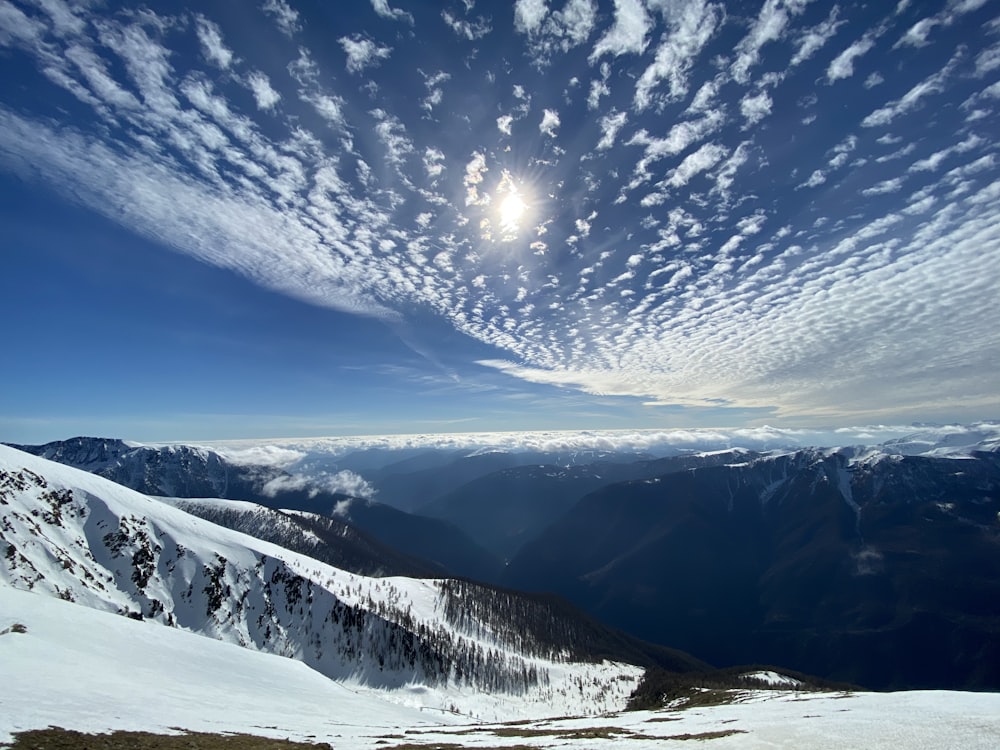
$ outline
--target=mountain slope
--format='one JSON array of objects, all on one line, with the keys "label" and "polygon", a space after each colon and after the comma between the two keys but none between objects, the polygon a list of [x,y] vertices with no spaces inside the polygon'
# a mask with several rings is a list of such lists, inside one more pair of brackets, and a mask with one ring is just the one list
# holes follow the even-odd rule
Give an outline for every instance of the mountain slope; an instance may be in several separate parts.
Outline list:
[{"label": "mountain slope", "polygon": [[[215,525],[99,477],[0,446],[0,583],[72,601],[87,607],[151,620],[256,650],[296,658],[330,678],[393,691],[395,697],[440,708],[451,705],[484,717],[506,716],[514,705],[526,715],[554,710],[592,713],[622,706],[642,669],[598,661],[623,650],[611,640],[580,636],[596,628],[565,609],[526,599],[516,607],[469,607],[494,595],[471,584],[400,578],[376,579],[355,575],[257,539]],[[679,654],[673,668],[697,668],[701,663]],[[674,656],[660,651],[660,664],[667,665]]]},{"label": "mountain slope", "polygon": [[[281,738],[347,734],[351,739],[395,731],[400,727],[422,728],[463,719],[445,712],[429,712],[391,702],[380,692],[333,682],[298,661],[262,653],[149,621],[141,622],[41,595],[0,585],[0,634],[0,667],[0,680],[7,687],[0,699],[0,745],[8,739],[10,732],[56,725],[91,732],[119,729],[167,732],[173,727],[206,732],[239,731]],[[17,623],[24,633],[7,630]]]},{"label": "mountain slope", "polygon": [[275,509],[244,501],[213,499],[160,498],[166,503],[218,525],[241,532],[313,558],[344,570],[372,577],[402,576],[420,578],[446,576],[446,567],[432,565],[423,560],[406,556],[394,548],[380,542],[339,518],[300,511]]},{"label": "mountain slope", "polygon": [[[476,725],[466,716],[394,704],[381,692],[333,682],[295,661],[256,652],[150,622],[140,622],[0,585],[0,684],[0,744],[7,742],[13,732],[55,726],[89,732],[123,729],[169,733],[178,727],[203,732],[252,734],[364,750],[408,745],[431,748],[542,747],[571,742],[573,747],[647,748],[698,745],[749,750],[791,746],[816,750],[961,747],[965,750],[994,750],[1000,729],[1000,695],[985,693],[807,693],[746,690],[735,692],[724,702],[688,710],[635,711],[605,716],[518,721],[513,709],[503,718],[510,723]],[[24,633],[9,630],[14,624],[23,625]],[[90,746],[106,746],[99,737]]]},{"label": "mountain slope", "polygon": [[509,586],[558,592],[599,618],[649,640],[678,646],[717,664],[774,663],[831,678],[879,688],[928,687],[1000,688],[1000,454],[980,453],[961,459],[845,451],[806,451],[747,460],[607,487],[588,496],[534,542],[525,546],[507,569]]},{"label": "mountain slope", "polygon": [[[631,460],[634,456],[619,455],[614,462],[606,456],[592,463],[531,465],[508,468],[482,476],[417,509],[420,514],[449,521],[491,552],[509,560],[526,542],[530,541],[569,510],[584,496],[602,487],[628,480],[642,479],[701,466],[715,465],[742,459],[751,454],[738,450],[653,459]],[[575,455],[572,460],[580,461],[584,456]]]}]

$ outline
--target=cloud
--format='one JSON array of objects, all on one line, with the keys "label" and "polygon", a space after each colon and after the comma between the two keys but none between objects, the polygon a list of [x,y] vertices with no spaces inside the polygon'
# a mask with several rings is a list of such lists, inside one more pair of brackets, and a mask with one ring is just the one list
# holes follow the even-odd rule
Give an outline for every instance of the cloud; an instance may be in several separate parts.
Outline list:
[{"label": "cloud", "polygon": [[553,139],[556,136],[556,132],[560,125],[560,119],[557,111],[549,109],[545,109],[543,113],[543,117],[539,127],[540,132]]},{"label": "cloud", "polygon": [[798,186],[799,188],[804,187],[816,187],[823,184],[827,181],[827,172],[818,169],[813,171],[809,178],[805,182]]},{"label": "cloud", "polygon": [[588,96],[587,103],[588,109],[594,110],[599,108],[600,104],[600,99],[605,96],[609,96],[611,92],[608,82],[611,72],[611,66],[606,62],[602,62],[600,66],[601,78],[592,80]]},{"label": "cloud", "polygon": [[234,55],[225,45],[222,38],[221,31],[217,25],[198,14],[195,18],[195,26],[197,35],[202,48],[202,52],[206,59],[213,63],[222,70],[227,70],[232,63]]},{"label": "cloud", "polygon": [[370,113],[376,120],[375,133],[386,148],[386,158],[387,162],[398,168],[404,163],[406,159],[415,149],[413,144],[407,135],[405,126],[398,118],[378,108]]},{"label": "cloud", "polygon": [[724,115],[718,111],[710,111],[701,119],[684,121],[674,125],[665,137],[661,138],[650,135],[645,129],[641,129],[627,141],[626,145],[644,145],[644,156],[636,165],[634,171],[636,177],[628,187],[633,187],[650,178],[648,170],[651,165],[663,158],[680,153],[720,128],[725,120]]},{"label": "cloud", "polygon": [[866,79],[863,84],[865,89],[871,89],[883,83],[885,79],[882,75],[877,72],[872,72]]},{"label": "cloud", "polygon": [[423,164],[427,175],[432,178],[438,178],[444,171],[444,166],[443,162],[445,158],[444,154],[440,150],[430,147],[425,149],[423,160]]},{"label": "cloud", "polygon": [[272,111],[281,98],[280,94],[273,89],[267,76],[259,71],[255,71],[247,76],[247,84],[253,95],[258,108],[264,111]]},{"label": "cloud", "polygon": [[540,28],[545,17],[548,11],[546,4],[546,0],[517,0],[514,11],[515,17],[514,27],[518,32],[528,34],[537,32]]},{"label": "cloud", "polygon": [[920,83],[913,87],[901,98],[887,105],[872,112],[862,122],[862,126],[867,128],[887,125],[898,117],[909,112],[918,107],[924,97],[938,94],[944,91],[946,82],[957,64],[959,56],[955,55],[946,65],[943,69],[925,79]]},{"label": "cloud", "polygon": [[677,188],[684,186],[696,175],[712,168],[728,155],[728,149],[716,144],[705,144],[696,151],[688,155],[673,171],[666,181],[670,187]]},{"label": "cloud", "polygon": [[512,135],[512,126],[514,119],[511,115],[504,115],[496,118],[497,127],[500,132],[508,136]]},{"label": "cloud", "polygon": [[309,475],[280,475],[264,484],[261,491],[266,497],[274,498],[280,493],[306,491],[311,499],[321,492],[341,494],[364,499],[373,499],[376,494],[375,488],[360,475],[348,470],[343,470],[335,473],[322,472]]},{"label": "cloud", "polygon": [[722,196],[724,200],[728,200],[731,194],[731,190],[738,170],[750,160],[751,141],[744,141],[736,148],[718,171],[716,177],[716,184],[711,193]]},{"label": "cloud", "polygon": [[390,20],[404,21],[412,25],[414,24],[413,16],[408,12],[395,8],[390,7],[388,0],[371,0],[371,4],[377,15]]},{"label": "cloud", "polygon": [[284,0],[265,0],[262,9],[265,13],[273,17],[278,27],[286,36],[291,37],[297,32],[301,30],[301,26],[298,13]]},{"label": "cloud", "polygon": [[843,25],[845,21],[838,21],[839,7],[834,5],[827,19],[823,22],[807,30],[800,35],[798,48],[790,63],[791,67],[798,65],[809,59],[835,35],[839,27]]},{"label": "cloud", "polygon": [[827,82],[832,84],[833,82],[851,77],[854,73],[854,62],[873,48],[876,43],[871,36],[866,35],[841,52],[829,65],[826,72]]},{"label": "cloud", "polygon": [[896,43],[892,48],[895,49],[904,46],[921,47],[927,44],[927,37],[936,25],[941,24],[938,19],[932,17],[930,18],[925,18],[913,25]]},{"label": "cloud", "polygon": [[761,49],[767,44],[782,39],[785,34],[791,16],[801,13],[810,0],[766,0],[756,20],[745,37],[735,46],[736,58],[730,68],[733,79],[742,84],[748,83],[750,71],[759,61]]},{"label": "cloud", "polygon": [[484,37],[492,31],[492,28],[487,20],[481,17],[471,21],[457,17],[448,10],[443,10],[441,16],[446,24],[453,30],[455,34],[470,41],[474,41]]},{"label": "cloud", "polygon": [[903,178],[896,177],[882,181],[871,187],[861,191],[863,195],[868,196],[880,195],[897,192],[902,186]]},{"label": "cloud", "polygon": [[[389,319],[397,315],[366,293],[366,283],[341,262],[331,257],[314,231],[282,207],[243,190],[238,192],[209,188],[191,176],[173,173],[166,164],[150,160],[142,153],[123,155],[96,141],[68,131],[57,131],[0,108],[0,152],[8,166],[18,172],[32,168],[97,212],[139,233],[209,264],[234,271],[266,287],[316,305]],[[297,258],[298,268],[311,265],[327,269],[319,276],[298,275],[288,264],[288,258]],[[273,190],[295,189],[282,186],[280,174],[270,183]],[[201,162],[207,170],[211,162]]]},{"label": "cloud", "polygon": [[596,15],[596,7],[593,0],[568,0],[560,11],[554,12],[550,18],[550,23],[546,23],[546,28],[552,36],[561,39],[559,47],[564,51],[583,43],[588,39],[594,28]]},{"label": "cloud", "polygon": [[538,68],[548,66],[554,54],[563,53],[586,42],[594,28],[597,10],[595,0],[567,0],[560,9],[549,12],[545,2],[538,0],[519,0],[515,7],[515,31],[527,35],[528,53]]},{"label": "cloud", "polygon": [[488,170],[485,160],[484,154],[480,152],[474,152],[471,160],[467,163],[463,183],[466,189],[465,205],[483,205],[484,199],[488,201],[488,196],[480,196],[478,189],[483,180],[483,176]]},{"label": "cloud", "polygon": [[427,96],[421,101],[420,106],[429,114],[433,112],[434,108],[441,104],[444,94],[444,90],[442,85],[451,79],[451,74],[441,71],[431,75],[426,74],[421,70],[420,72],[424,79],[424,84],[428,91]]},{"label": "cloud", "polygon": [[909,167],[908,172],[936,171],[945,161],[955,155],[974,150],[988,143],[985,139],[973,134],[962,141],[950,147],[938,151],[925,158],[917,160]]},{"label": "cloud", "polygon": [[640,54],[644,51],[648,43],[647,36],[652,27],[652,23],[641,0],[615,0],[615,24],[599,39],[590,53],[589,60],[593,64],[606,54],[610,54],[615,57],[631,53]]},{"label": "cloud", "polygon": [[636,109],[640,111],[652,104],[653,93],[664,79],[668,84],[668,101],[678,101],[688,93],[688,77],[697,57],[716,32],[724,12],[721,5],[700,0],[690,0],[668,14],[669,30],[656,52],[654,61],[645,69],[636,84],[634,100]]},{"label": "cloud", "polygon": [[300,100],[311,105],[316,113],[329,125],[340,130],[346,122],[343,113],[343,99],[324,90],[320,83],[319,67],[305,48],[300,48],[298,58],[290,63],[287,67],[289,73],[298,85],[297,93]]},{"label": "cloud", "polygon": [[606,150],[610,148],[614,145],[617,135],[624,126],[627,120],[627,113],[613,110],[601,118],[599,125],[602,133],[601,138],[596,147],[599,150]]},{"label": "cloud", "polygon": [[215,450],[229,463],[242,466],[256,465],[283,469],[291,466],[302,460],[307,454],[303,451],[292,449],[278,445],[266,444],[255,445],[225,446],[217,448],[213,446],[205,446]]},{"label": "cloud", "polygon": [[747,127],[755,125],[771,113],[773,102],[771,98],[766,91],[761,91],[755,94],[749,94],[743,97],[740,102],[740,110],[745,120],[745,126]]},{"label": "cloud", "polygon": [[370,39],[357,34],[352,37],[342,37],[338,40],[347,56],[346,69],[351,73],[357,74],[367,68],[378,65],[381,61],[388,58],[391,53],[391,48],[387,46],[381,46]]}]

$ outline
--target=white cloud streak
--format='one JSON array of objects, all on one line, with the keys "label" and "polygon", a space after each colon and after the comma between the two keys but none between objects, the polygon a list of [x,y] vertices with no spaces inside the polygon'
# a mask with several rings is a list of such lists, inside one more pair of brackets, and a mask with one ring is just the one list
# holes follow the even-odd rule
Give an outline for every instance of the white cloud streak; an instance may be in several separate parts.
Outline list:
[{"label": "white cloud streak", "polygon": [[387,46],[382,46],[370,39],[357,35],[351,37],[343,37],[338,40],[346,55],[346,68],[348,72],[356,74],[370,67],[376,66],[383,60],[387,59],[391,53],[391,48]]},{"label": "white cloud streak", "polygon": [[795,66],[800,64],[809,59],[829,41],[836,33],[838,29],[844,22],[838,20],[839,6],[834,6],[826,20],[818,25],[807,30],[800,36],[798,49],[790,61],[790,65]]},{"label": "white cloud streak", "polygon": [[615,0],[615,18],[613,26],[596,43],[590,54],[589,59],[592,64],[607,54],[617,57],[627,54],[642,54],[648,43],[648,35],[652,27],[652,23],[641,0]]},{"label": "white cloud streak", "polygon": [[667,82],[667,101],[677,101],[688,94],[688,77],[696,59],[718,29],[723,13],[722,5],[702,0],[691,0],[675,8],[669,17],[669,31],[656,51],[655,59],[643,72],[636,85],[634,100],[636,109],[641,111],[652,103],[654,93],[663,80]]},{"label": "white cloud streak", "polygon": [[516,0],[514,11],[514,23],[516,31],[529,34],[539,31],[548,11],[546,0]]},{"label": "white cloud streak", "polygon": [[919,106],[925,97],[941,93],[959,58],[954,56],[941,71],[930,76],[909,90],[903,97],[873,112],[862,121],[862,127],[874,127],[887,125],[897,118],[908,113]]},{"label": "white cloud streak", "polygon": [[613,111],[600,120],[601,138],[596,147],[599,150],[607,150],[613,146],[618,134],[625,124],[627,120],[627,113]]},{"label": "white cloud streak", "polygon": [[222,38],[221,31],[217,25],[201,16],[196,16],[195,21],[196,31],[204,56],[222,70],[228,70],[233,60],[233,53],[225,45]]},{"label": "white cloud streak", "polygon": [[854,43],[840,53],[829,65],[826,72],[827,83],[831,83],[853,76],[855,62],[873,48],[875,44],[874,39],[869,36],[865,36]]},{"label": "white cloud streak", "polygon": [[247,84],[253,94],[256,103],[259,109],[265,111],[273,111],[275,107],[281,98],[280,94],[273,89],[267,76],[259,71],[254,71],[247,77]]},{"label": "white cloud streak", "polygon": [[409,12],[396,8],[392,8],[389,4],[388,0],[371,0],[372,7],[379,16],[390,20],[403,21],[412,25],[415,23],[413,17]]},{"label": "white cloud streak", "polygon": [[785,34],[792,16],[800,13],[811,0],[766,0],[748,34],[739,43],[736,48],[736,57],[731,67],[731,74],[736,81],[744,84],[748,82],[751,69],[758,64],[762,49],[768,44],[780,40]]},{"label": "white cloud streak", "polygon": [[557,111],[549,109],[545,109],[543,113],[543,118],[539,125],[539,131],[543,134],[551,138],[555,138],[560,124],[560,119]]},{"label": "white cloud streak", "polygon": [[297,32],[301,30],[301,26],[298,13],[284,0],[265,0],[262,8],[264,12],[273,18],[280,31],[288,37],[292,37]]}]

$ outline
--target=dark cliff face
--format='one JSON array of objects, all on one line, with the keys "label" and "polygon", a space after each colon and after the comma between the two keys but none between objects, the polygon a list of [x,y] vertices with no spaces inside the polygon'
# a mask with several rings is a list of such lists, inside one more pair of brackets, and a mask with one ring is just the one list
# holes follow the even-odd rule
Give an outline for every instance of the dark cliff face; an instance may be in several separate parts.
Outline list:
[{"label": "dark cliff face", "polygon": [[13,446],[21,450],[60,463],[85,470],[146,494],[162,496],[240,498],[259,491],[273,471],[264,467],[230,465],[217,453],[204,449],[181,445],[159,447],[131,446],[119,440],[88,437],[78,437],[37,446]]},{"label": "dark cliff face", "polygon": [[999,688],[1000,680],[1000,467],[996,454],[978,454],[966,459],[903,457],[851,461],[844,453],[803,452],[669,474],[656,479],[615,485],[591,494],[512,561],[507,570],[508,585],[559,592],[602,619],[647,639],[685,649],[715,664],[772,663],[878,688],[927,687]]},{"label": "dark cliff face", "polygon": [[134,448],[121,440],[82,436],[35,446],[13,445],[18,449],[50,460],[84,469],[96,473],[100,470],[112,466],[115,462]]}]

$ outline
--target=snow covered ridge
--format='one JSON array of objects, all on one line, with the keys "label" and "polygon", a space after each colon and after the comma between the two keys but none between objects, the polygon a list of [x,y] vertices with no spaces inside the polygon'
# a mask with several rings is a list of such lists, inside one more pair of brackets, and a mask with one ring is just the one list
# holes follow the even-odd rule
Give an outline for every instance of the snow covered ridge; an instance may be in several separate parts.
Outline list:
[{"label": "snow covered ridge", "polygon": [[448,603],[463,592],[444,582],[403,578],[375,579],[349,573],[269,543],[215,525],[102,478],[5,447],[0,450],[0,584],[55,597],[93,609],[129,615],[259,651],[297,659],[328,678],[382,690],[391,700],[459,711],[486,719],[504,717],[516,705],[520,714],[597,713],[622,708],[643,670],[630,665],[578,663],[527,637],[512,638],[487,620],[456,623]]}]

